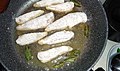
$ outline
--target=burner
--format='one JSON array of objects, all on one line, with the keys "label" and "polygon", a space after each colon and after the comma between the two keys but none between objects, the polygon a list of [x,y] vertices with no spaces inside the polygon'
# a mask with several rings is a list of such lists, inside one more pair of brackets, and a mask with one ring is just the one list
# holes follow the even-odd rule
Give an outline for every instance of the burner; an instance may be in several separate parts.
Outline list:
[{"label": "burner", "polygon": [[106,0],[106,1],[103,6],[104,6],[108,19],[109,27],[109,39],[113,41],[120,42],[120,36],[119,38],[120,32],[120,26],[119,28],[120,24],[120,1],[118,0]]}]

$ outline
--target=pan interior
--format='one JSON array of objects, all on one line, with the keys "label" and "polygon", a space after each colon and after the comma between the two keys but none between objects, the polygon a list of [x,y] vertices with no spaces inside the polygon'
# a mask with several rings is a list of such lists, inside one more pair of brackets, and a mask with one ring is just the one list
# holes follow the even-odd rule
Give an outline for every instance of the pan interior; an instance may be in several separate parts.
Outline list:
[{"label": "pan interior", "polygon": [[[58,58],[62,56],[60,56],[53,60],[47,63],[43,63],[36,58],[38,57],[36,57],[38,52],[45,50],[47,50],[55,47],[64,46],[70,46],[74,48],[72,49],[79,50],[81,55],[76,57],[80,58],[80,57],[84,51],[83,50],[86,44],[89,37],[90,30],[89,26],[89,22],[85,23],[81,23],[75,26],[71,29],[66,29],[64,30],[73,31],[75,34],[75,36],[72,40],[58,44],[52,45],[39,45],[37,42],[29,45],[21,46],[16,44],[16,46],[18,53],[23,60],[30,65],[32,65],[34,67],[41,67],[46,69],[49,68],[47,69],[52,69],[55,64],[53,63],[52,62],[58,59]],[[41,9],[39,10],[44,10],[45,12],[44,14],[51,12],[52,11],[47,10],[44,8],[34,8],[32,5],[35,3],[33,2],[28,2],[25,6],[21,7],[17,14],[18,16],[28,12],[37,10]],[[30,49],[33,56],[33,59],[29,61],[28,62],[25,58],[25,49],[26,47],[30,47],[28,48]],[[31,31],[16,31],[16,38],[21,35],[34,32],[44,32],[44,29],[37,29],[39,30]],[[81,7],[75,6],[73,10],[70,12],[69,13],[73,13],[76,12],[84,12],[84,8],[82,5]],[[67,13],[58,13],[54,12],[55,16],[55,20],[58,20],[59,19],[67,14],[69,14]],[[48,36],[56,32],[59,32],[57,31],[48,32],[51,33]],[[63,58],[65,58],[64,56],[66,55],[62,55]],[[69,65],[67,64],[65,65],[69,67]],[[66,2],[68,1],[70,0],[66,0]],[[73,64],[76,62],[72,63]]]}]

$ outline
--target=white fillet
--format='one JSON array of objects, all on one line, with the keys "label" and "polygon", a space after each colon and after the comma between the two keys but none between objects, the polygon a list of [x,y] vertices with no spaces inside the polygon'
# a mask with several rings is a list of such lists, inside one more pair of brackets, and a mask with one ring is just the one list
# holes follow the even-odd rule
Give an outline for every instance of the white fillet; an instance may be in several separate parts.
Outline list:
[{"label": "white fillet", "polygon": [[59,4],[55,5],[52,5],[45,8],[48,10],[59,12],[68,12],[72,11],[72,10],[74,7],[74,3],[72,2],[68,2]]},{"label": "white fillet", "polygon": [[46,44],[52,45],[50,44],[55,44],[68,41],[69,40],[74,37],[74,32],[70,31],[59,31],[61,32],[57,32],[43,39],[42,39],[39,41],[37,42],[41,45]]},{"label": "white fillet", "polygon": [[38,2],[37,2],[32,6],[36,7],[45,7],[55,4],[64,3],[64,0],[42,0]]},{"label": "white fillet", "polygon": [[15,19],[16,23],[18,24],[22,24],[26,22],[39,16],[43,14],[45,12],[42,10],[35,10],[37,11],[32,11],[28,13],[22,15],[16,18]]},{"label": "white fillet", "polygon": [[30,33],[19,36],[17,40],[16,41],[17,44],[21,45],[25,45],[33,43],[41,39],[47,35],[49,33],[45,32],[38,32],[36,33]]},{"label": "white fillet", "polygon": [[25,23],[26,24],[19,25],[15,28],[18,30],[36,30],[41,28],[45,28],[54,21],[54,14],[55,13],[51,12],[46,14],[31,20]]},{"label": "white fillet", "polygon": [[69,46],[62,46],[54,48],[44,51],[38,52],[37,56],[40,61],[44,63],[48,62],[57,57],[60,55],[64,54],[73,50],[73,48]]},{"label": "white fillet", "polygon": [[87,15],[83,12],[77,12],[73,13],[70,13],[57,20],[51,24],[46,27],[45,31],[59,30],[64,29],[68,27],[69,28],[71,28],[80,23],[85,23],[87,20]]}]

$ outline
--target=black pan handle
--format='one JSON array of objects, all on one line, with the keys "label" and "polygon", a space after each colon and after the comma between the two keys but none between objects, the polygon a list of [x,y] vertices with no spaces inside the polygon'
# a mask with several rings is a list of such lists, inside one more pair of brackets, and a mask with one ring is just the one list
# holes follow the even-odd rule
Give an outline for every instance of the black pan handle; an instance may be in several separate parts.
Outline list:
[{"label": "black pan handle", "polygon": [[11,0],[0,0],[0,14],[3,13],[4,13],[4,12],[7,8],[10,1]]}]

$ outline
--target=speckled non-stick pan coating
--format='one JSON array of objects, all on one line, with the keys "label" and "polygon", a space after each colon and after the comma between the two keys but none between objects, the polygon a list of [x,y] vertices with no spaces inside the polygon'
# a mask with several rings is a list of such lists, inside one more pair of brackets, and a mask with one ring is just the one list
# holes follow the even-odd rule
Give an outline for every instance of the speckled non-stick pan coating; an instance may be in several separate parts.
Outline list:
[{"label": "speckled non-stick pan coating", "polygon": [[[88,20],[90,28],[90,34],[89,39],[87,43],[87,45],[84,50],[84,54],[83,52],[80,58],[79,58],[77,62],[69,67],[63,67],[65,68],[57,71],[87,71],[91,66],[95,66],[94,65],[100,57],[102,53],[104,50],[106,44],[108,31],[107,21],[105,13],[102,6],[98,0],[79,0],[82,4],[84,6],[84,10],[87,15],[89,20]],[[0,62],[4,65],[7,70],[16,71],[45,71],[45,69],[32,67],[33,66],[27,65],[27,63],[21,58],[20,58],[19,54],[17,54],[15,43],[15,34],[16,30],[15,29],[16,25],[14,19],[17,16],[21,13],[37,0],[11,0],[9,5],[7,9],[4,13],[0,14]]]}]

